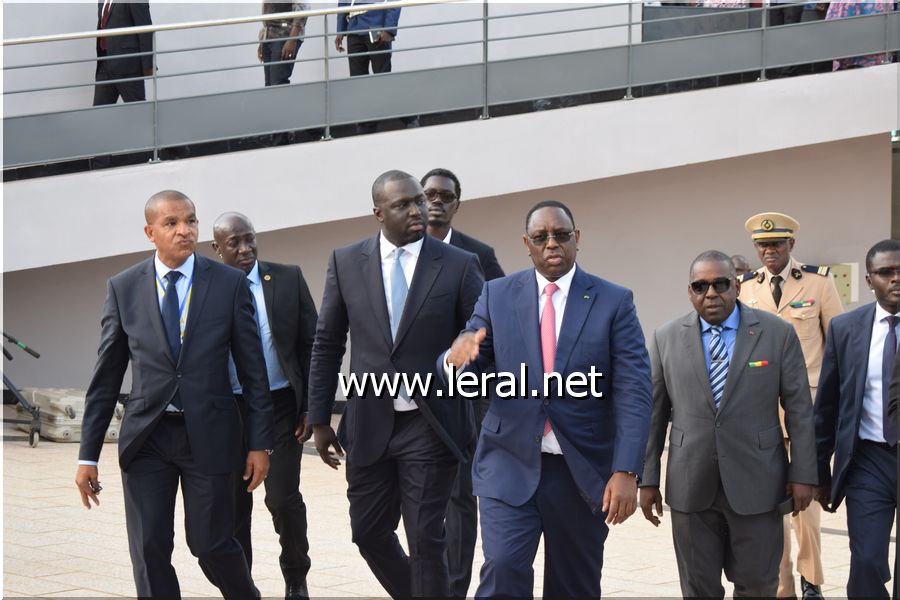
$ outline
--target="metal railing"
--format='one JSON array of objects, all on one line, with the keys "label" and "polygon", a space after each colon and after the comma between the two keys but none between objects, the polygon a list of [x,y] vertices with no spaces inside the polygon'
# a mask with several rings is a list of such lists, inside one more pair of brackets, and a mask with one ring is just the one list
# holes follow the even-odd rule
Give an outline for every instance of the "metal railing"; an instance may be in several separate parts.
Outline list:
[{"label": "metal railing", "polygon": [[[496,14],[485,0],[481,5],[456,4],[473,15],[400,26],[404,37],[417,30],[473,25],[470,36],[438,43],[404,46],[354,55],[414,55],[438,50],[450,56],[460,48],[472,47],[471,58],[454,64],[443,55],[439,65],[362,77],[335,77],[333,62],[347,58],[331,51],[336,32],[330,30],[328,16],[359,10],[359,6],[30,37],[3,40],[5,47],[151,33],[155,42],[150,52],[4,65],[4,77],[19,71],[152,55],[152,74],[107,82],[151,81],[148,101],[4,116],[4,168],[71,160],[99,155],[149,151],[156,162],[161,148],[303,129],[321,129],[328,140],[335,125],[476,108],[479,117],[486,120],[497,105],[609,90],[622,90],[623,99],[632,99],[637,86],[755,71],[764,82],[770,69],[852,56],[893,52],[900,49],[900,13],[885,13],[844,19],[768,27],[764,8],[726,9],[685,9],[688,13],[645,20],[641,3],[625,2],[556,7],[510,14]],[[322,17],[323,31],[303,36],[303,48],[322,40],[322,56],[266,63],[237,62],[216,67],[158,72],[159,57],[259,45],[258,39],[159,50],[155,34],[289,19]],[[182,78],[216,75],[287,64],[321,64],[321,78],[288,85],[162,97],[160,84]],[[37,94],[95,86],[93,80],[28,87],[4,86],[4,99]],[[368,5],[368,11],[450,4],[454,0],[404,0]],[[538,54],[526,49],[511,57],[503,45],[533,45],[554,37],[558,47]],[[572,20],[573,27],[544,27],[528,32],[527,19],[560,17]],[[567,50],[565,41],[586,32],[597,42]],[[494,32],[517,19],[521,20],[511,33]],[[652,24],[657,40],[644,40],[644,28]],[[417,96],[410,91],[435,88],[440,94]],[[381,29],[353,31],[358,35]],[[247,107],[262,107],[260,115]],[[435,15],[442,7],[430,8]]]}]

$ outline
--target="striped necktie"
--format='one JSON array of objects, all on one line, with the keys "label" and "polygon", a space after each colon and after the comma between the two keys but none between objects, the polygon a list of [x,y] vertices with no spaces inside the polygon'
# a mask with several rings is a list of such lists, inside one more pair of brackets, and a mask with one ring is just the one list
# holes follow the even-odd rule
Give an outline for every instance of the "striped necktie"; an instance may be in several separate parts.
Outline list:
[{"label": "striped necktie", "polygon": [[710,326],[710,333],[709,351],[710,359],[709,376],[714,403],[717,410],[718,410],[724,391],[729,363],[726,346],[721,336],[723,328],[720,326]]}]

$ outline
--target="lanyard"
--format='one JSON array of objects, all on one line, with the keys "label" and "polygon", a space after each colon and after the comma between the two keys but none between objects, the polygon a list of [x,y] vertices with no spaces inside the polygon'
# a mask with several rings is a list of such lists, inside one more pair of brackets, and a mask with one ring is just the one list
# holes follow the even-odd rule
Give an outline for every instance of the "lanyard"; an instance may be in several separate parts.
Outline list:
[{"label": "lanyard", "polygon": [[[179,326],[181,338],[183,342],[185,327],[186,311],[189,307],[192,292],[193,272],[188,282],[188,287],[187,292],[181,302],[179,308]],[[163,286],[163,281],[158,272],[156,272],[156,281],[159,291],[165,296],[167,286]],[[177,293],[177,289],[173,290]]]}]

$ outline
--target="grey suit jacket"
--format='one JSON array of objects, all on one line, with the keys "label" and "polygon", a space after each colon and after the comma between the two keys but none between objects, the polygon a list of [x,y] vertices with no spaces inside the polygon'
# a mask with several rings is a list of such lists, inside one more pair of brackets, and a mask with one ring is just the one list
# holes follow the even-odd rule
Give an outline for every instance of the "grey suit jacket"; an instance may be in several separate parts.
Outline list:
[{"label": "grey suit jacket", "polygon": [[[787,481],[815,485],[817,481],[815,440],[812,407],[803,355],[794,328],[771,315],[739,304],[741,317],[722,400],[718,412],[714,404],[702,346],[699,317],[694,311],[657,329],[651,341],[654,404],[642,486],[660,486],[660,458],[670,417],[672,422],[669,446],[665,500],[673,509],[683,512],[697,512],[710,508],[720,482],[730,505],[738,514],[751,515],[773,511],[786,496],[785,489]],[[779,396],[785,411],[785,420],[792,443],[792,461],[788,463],[780,426],[778,410]],[[764,366],[749,366],[764,361]]]}]

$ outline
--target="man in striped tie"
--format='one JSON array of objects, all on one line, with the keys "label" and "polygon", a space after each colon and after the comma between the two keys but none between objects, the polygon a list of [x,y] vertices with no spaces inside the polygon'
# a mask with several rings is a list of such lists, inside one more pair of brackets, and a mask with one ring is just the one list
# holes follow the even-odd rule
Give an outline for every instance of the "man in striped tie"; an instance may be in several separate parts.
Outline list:
[{"label": "man in striped tie", "polygon": [[[653,410],[639,503],[646,519],[658,527],[662,513],[660,462],[669,421],[673,422],[669,439],[666,493],[683,596],[688,597],[723,597],[722,573],[734,584],[735,596],[775,597],[783,545],[781,518],[786,511],[796,515],[809,505],[817,478],[813,419],[805,363],[797,335],[790,325],[765,312],[754,310],[736,301],[741,287],[729,256],[716,250],[701,253],[691,264],[688,294],[694,310],[656,330],[650,344],[653,376]],[[792,441],[790,462],[784,447],[778,410],[779,400],[784,409],[786,426]]]}]

